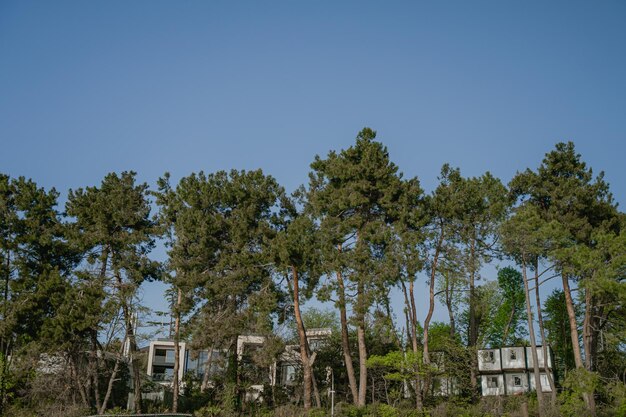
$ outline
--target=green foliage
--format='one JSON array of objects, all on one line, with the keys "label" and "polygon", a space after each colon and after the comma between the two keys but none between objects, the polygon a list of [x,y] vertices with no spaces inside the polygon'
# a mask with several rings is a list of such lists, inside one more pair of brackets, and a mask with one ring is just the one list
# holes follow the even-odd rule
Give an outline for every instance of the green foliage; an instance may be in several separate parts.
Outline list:
[{"label": "green foliage", "polygon": [[560,397],[560,410],[563,416],[588,416],[592,415],[589,410],[584,400],[584,394],[594,393],[597,389],[599,385],[599,377],[596,373],[590,372],[584,369],[574,369],[569,372],[563,383],[564,390]]},{"label": "green foliage", "polygon": [[400,351],[392,351],[383,356],[373,355],[367,359],[367,366],[370,368],[382,368],[386,370],[384,377],[389,380],[398,381],[411,380],[415,380],[416,376],[423,374],[422,367],[422,359],[421,352],[415,353],[411,351],[404,352]]},{"label": "green foliage", "polygon": [[194,417],[224,417],[228,415],[228,413],[223,411],[220,406],[209,405],[199,409],[194,412]]},{"label": "green foliage", "polygon": [[525,315],[524,304],[525,300],[524,295],[523,282],[521,273],[512,267],[505,267],[498,271],[496,302],[491,301],[479,303],[482,305],[493,305],[494,309],[486,326],[485,337],[486,344],[493,347],[500,347],[519,343],[525,331],[524,320]]},{"label": "green foliage", "polygon": [[[569,321],[565,301],[565,293],[561,290],[555,289],[547,298],[544,303],[544,325],[546,329],[548,342],[554,352],[556,368],[558,377],[563,377],[569,369],[575,369],[575,364],[572,347],[572,342],[570,334]],[[579,310],[577,316],[580,316],[582,312]]]},{"label": "green foliage", "polygon": [[604,393],[607,397],[609,404],[613,408],[615,412],[615,416],[620,417],[626,417],[626,385],[621,381],[612,381],[604,386],[603,389]]}]

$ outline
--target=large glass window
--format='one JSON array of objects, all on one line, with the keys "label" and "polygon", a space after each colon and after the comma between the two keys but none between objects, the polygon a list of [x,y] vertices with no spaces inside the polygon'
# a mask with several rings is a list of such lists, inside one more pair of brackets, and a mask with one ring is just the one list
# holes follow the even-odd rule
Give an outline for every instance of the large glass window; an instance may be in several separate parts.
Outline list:
[{"label": "large glass window", "polygon": [[296,368],[294,365],[290,364],[283,364],[281,368],[282,385],[291,385],[295,383],[296,381]]}]

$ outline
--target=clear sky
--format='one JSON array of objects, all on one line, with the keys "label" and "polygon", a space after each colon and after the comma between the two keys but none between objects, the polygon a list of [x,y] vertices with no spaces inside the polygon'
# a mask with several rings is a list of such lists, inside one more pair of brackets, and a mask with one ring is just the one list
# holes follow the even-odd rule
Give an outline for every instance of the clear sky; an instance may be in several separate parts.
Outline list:
[{"label": "clear sky", "polygon": [[[594,171],[604,170],[617,201],[626,204],[626,179],[622,161],[626,153],[626,2],[514,1],[249,1],[51,1],[1,0],[0,5],[0,173],[30,177],[44,187],[56,187],[65,196],[67,189],[98,184],[107,172],[135,169],[140,179],[151,184],[167,170],[176,179],[200,170],[264,168],[290,191],[305,181],[313,156],[349,146],[363,125],[375,129],[406,176],[419,176],[426,191],[433,190],[442,163],[459,166],[465,175],[479,175],[488,170],[507,182],[516,171],[536,167],[557,141],[572,140]],[[159,304],[159,288],[145,290],[148,304]]]}]

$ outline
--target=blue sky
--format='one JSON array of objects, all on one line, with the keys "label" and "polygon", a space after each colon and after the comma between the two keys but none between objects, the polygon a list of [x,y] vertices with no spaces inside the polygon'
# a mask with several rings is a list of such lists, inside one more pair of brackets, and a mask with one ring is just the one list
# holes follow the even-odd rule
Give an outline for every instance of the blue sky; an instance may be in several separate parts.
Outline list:
[{"label": "blue sky", "polygon": [[[0,2],[0,172],[30,177],[45,187],[55,187],[65,195],[67,189],[97,184],[110,171],[136,170],[140,179],[151,184],[167,170],[176,179],[198,170],[263,168],[291,191],[305,181],[313,156],[349,146],[364,125],[375,129],[406,176],[419,176],[426,191],[433,190],[441,164],[449,162],[467,175],[479,175],[488,170],[506,182],[519,170],[536,167],[557,141],[572,140],[594,170],[604,170],[617,201],[626,204],[626,181],[622,161],[626,152],[626,2],[413,1],[409,2],[293,1],[5,1]],[[148,303],[160,299],[158,287],[145,290]]]}]

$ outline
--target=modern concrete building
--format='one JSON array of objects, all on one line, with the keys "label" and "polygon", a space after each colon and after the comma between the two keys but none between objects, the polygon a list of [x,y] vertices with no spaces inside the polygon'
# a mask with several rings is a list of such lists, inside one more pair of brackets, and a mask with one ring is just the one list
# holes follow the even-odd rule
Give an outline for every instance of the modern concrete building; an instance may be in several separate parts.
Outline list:
[{"label": "modern concrete building", "polygon": [[[478,351],[478,363],[482,392],[482,396],[501,395],[513,395],[536,390],[533,364],[532,351],[531,347],[504,347],[497,349],[483,349]],[[542,392],[552,392],[548,379],[548,373],[553,374],[553,366],[551,349],[547,347],[548,355],[547,362],[544,358],[542,346],[537,346],[538,364],[541,372],[540,379]]]},{"label": "modern concrete building", "polygon": [[[152,377],[153,381],[166,385],[170,385],[173,379],[175,359],[175,345],[173,341],[169,340],[157,340],[150,342],[148,349],[148,355],[147,374]],[[179,345],[180,352],[178,373],[179,381],[183,381],[183,376],[188,373],[193,373],[200,379],[203,377],[206,363],[208,362],[208,350],[195,351],[188,349],[186,342],[180,342]],[[217,372],[221,369],[221,360],[223,357],[223,352],[214,349],[211,364],[210,374]]]},{"label": "modern concrete building", "polygon": [[[237,359],[240,364],[240,371],[245,372],[250,380],[249,391],[246,396],[248,400],[256,400],[262,391],[264,384],[289,386],[298,384],[297,377],[300,365],[299,345],[288,345],[277,362],[273,363],[269,368],[259,369],[251,359],[255,351],[263,347],[266,341],[265,336],[255,335],[240,335],[237,339]],[[174,373],[175,355],[174,341],[169,340],[158,340],[149,342],[148,355],[147,374],[152,377],[153,381],[166,385],[171,385]],[[184,375],[193,372],[200,380],[203,376],[209,355],[207,350],[196,351],[190,350],[184,341],[179,344],[180,351],[178,375],[181,382]],[[314,353],[331,334],[331,329],[308,329],[307,333],[310,349]],[[217,350],[212,351],[211,369],[209,375],[222,371],[225,352]]]}]

